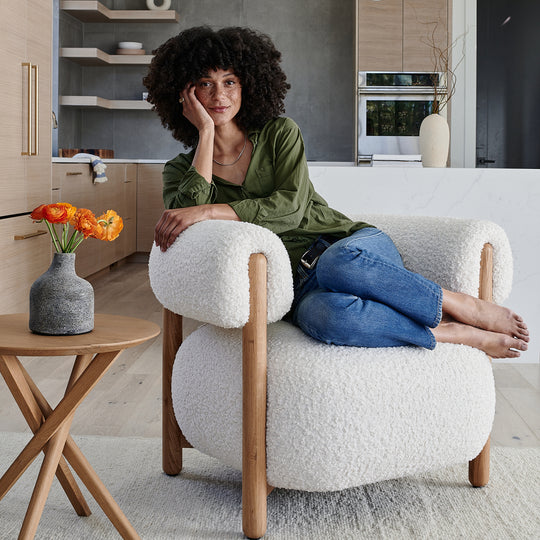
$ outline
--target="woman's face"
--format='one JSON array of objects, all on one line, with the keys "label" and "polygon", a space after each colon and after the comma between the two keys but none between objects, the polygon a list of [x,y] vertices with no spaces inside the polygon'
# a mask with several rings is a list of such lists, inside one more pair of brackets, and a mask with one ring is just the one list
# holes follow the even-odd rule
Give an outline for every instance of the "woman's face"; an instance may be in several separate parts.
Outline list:
[{"label": "woman's face", "polygon": [[213,119],[215,125],[220,126],[232,121],[239,111],[241,106],[241,93],[242,89],[239,79],[230,68],[227,70],[220,69],[210,71],[207,76],[203,77],[196,82],[196,87],[195,92],[196,96]]}]

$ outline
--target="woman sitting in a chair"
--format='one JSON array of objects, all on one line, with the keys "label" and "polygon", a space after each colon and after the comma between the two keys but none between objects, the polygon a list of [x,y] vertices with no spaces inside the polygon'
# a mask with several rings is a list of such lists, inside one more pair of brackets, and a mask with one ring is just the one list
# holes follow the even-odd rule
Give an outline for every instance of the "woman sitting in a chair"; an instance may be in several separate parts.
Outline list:
[{"label": "woman sitting in a chair", "polygon": [[392,241],[385,233],[366,223],[353,221],[331,208],[315,191],[309,178],[302,137],[298,127],[292,120],[278,116],[284,112],[283,101],[289,86],[280,65],[281,55],[267,36],[246,28],[227,28],[216,32],[205,26],[184,31],[158,48],[144,82],[149,91],[148,101],[154,104],[164,126],[171,130],[175,138],[194,150],[168,161],[163,172],[165,211],[155,228],[155,243],[164,251],[170,247],[180,233],[194,223],[209,219],[245,221],[268,228],[281,238],[289,254],[294,275],[295,295],[290,315],[292,321],[315,339],[339,345],[374,347],[414,345],[432,349],[440,342],[467,344],[482,350],[492,357],[516,358],[526,349],[530,334],[522,318],[510,310],[465,294],[448,291],[418,274],[406,270]]}]

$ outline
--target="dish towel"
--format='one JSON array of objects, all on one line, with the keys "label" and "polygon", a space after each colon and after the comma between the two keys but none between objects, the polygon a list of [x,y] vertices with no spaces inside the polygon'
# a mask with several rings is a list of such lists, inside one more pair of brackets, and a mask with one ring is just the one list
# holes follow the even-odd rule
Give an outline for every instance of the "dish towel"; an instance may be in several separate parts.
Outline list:
[{"label": "dish towel", "polygon": [[103,183],[109,181],[105,174],[106,166],[100,157],[92,154],[84,153],[78,153],[73,156],[72,159],[83,158],[89,158],[93,169],[93,183]]}]

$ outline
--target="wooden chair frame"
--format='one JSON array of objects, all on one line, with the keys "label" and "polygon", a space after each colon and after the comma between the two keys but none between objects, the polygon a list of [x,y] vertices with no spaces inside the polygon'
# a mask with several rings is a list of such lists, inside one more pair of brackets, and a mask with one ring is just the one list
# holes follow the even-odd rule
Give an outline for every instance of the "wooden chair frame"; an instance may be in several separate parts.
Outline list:
[{"label": "wooden chair frame", "polygon": [[[242,498],[243,532],[249,538],[260,538],[265,534],[267,518],[267,496],[274,488],[268,485],[266,477],[266,394],[267,372],[267,344],[266,339],[267,323],[266,258],[262,253],[251,254],[249,265],[250,295],[250,315],[248,323],[243,328],[242,372],[243,404],[242,437]],[[182,342],[182,317],[164,308],[163,319],[162,444],[162,464],[164,472],[169,475],[178,475],[182,468],[182,449],[191,447],[178,426],[173,409],[171,391],[172,370],[177,351]],[[493,282],[493,246],[485,244],[481,254],[479,284],[479,298],[492,302]],[[473,487],[484,487],[489,481],[490,452],[490,437],[478,456],[469,462],[469,480]]]}]

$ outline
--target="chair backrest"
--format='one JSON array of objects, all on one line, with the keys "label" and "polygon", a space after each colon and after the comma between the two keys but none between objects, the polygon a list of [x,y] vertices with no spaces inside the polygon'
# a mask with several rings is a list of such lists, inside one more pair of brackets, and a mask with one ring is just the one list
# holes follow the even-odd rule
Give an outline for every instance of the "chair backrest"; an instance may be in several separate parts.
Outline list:
[{"label": "chair backrest", "polygon": [[500,304],[509,296],[512,287],[513,269],[513,256],[508,238],[503,228],[493,222],[486,220],[425,216],[383,215],[365,215],[357,217],[378,227],[390,236],[401,254],[405,267],[436,282],[446,289],[467,293],[474,296],[478,296],[480,259],[485,244],[490,244],[493,248],[493,301]]}]

